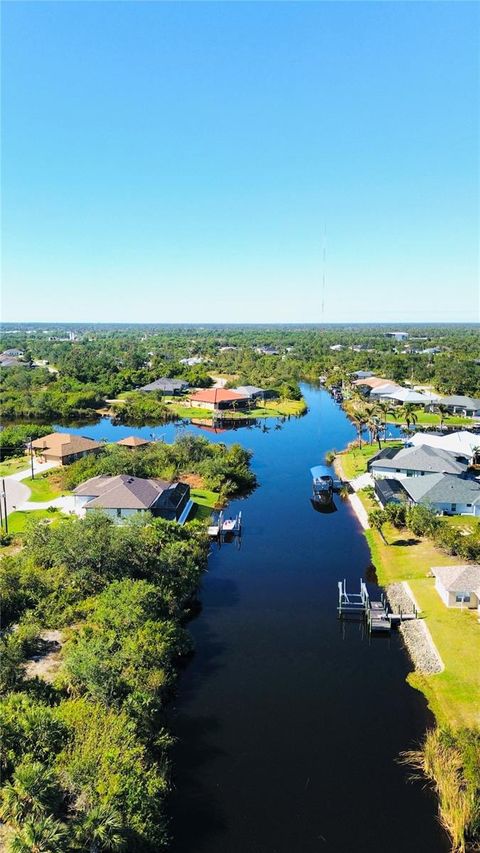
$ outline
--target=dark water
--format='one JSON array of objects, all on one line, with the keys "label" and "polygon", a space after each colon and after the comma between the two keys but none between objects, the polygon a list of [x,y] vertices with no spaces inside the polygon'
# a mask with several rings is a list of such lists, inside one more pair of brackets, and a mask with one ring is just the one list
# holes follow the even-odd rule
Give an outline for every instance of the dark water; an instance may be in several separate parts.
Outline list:
[{"label": "dark water", "polygon": [[[351,424],[325,391],[305,388],[310,414],[281,424],[269,421],[266,430],[249,429],[210,435],[213,441],[239,442],[252,449],[260,487],[248,500],[231,504],[230,511],[242,509],[245,527],[240,551],[231,544],[213,552],[201,591],[202,613],[189,625],[197,646],[195,656],[180,678],[178,697],[172,712],[172,727],[179,740],[173,756],[176,790],[171,802],[175,853],[384,853],[442,853],[450,848],[437,822],[435,800],[418,784],[408,783],[406,770],[394,761],[400,752],[416,743],[431,721],[423,697],[404,682],[410,666],[399,637],[367,639],[357,623],[341,624],[336,617],[337,581],[345,577],[356,589],[370,562],[367,545],[348,505],[337,499],[338,511],[328,516],[315,513],[310,504],[310,466],[322,462],[326,449],[342,447],[356,435]],[[152,431],[169,442],[180,430],[172,424],[151,428],[113,427],[107,419],[77,431],[111,441],[133,433],[149,437]]]},{"label": "dark water", "polygon": [[368,548],[348,504],[338,503],[338,512],[326,516],[314,512],[310,503],[310,466],[321,461],[326,449],[342,446],[353,437],[354,429],[325,392],[305,389],[310,410],[306,417],[286,423],[281,430],[228,433],[226,440],[240,440],[255,451],[255,468],[262,486],[246,501],[233,503],[231,510],[243,509],[245,530],[240,551],[227,545],[213,552],[201,594],[203,611],[191,625],[197,652],[180,679],[178,698],[173,713],[173,729],[179,741],[174,754],[176,792],[172,800],[174,853],[367,853],[440,853],[450,848],[435,818],[435,801],[419,784],[408,784],[406,770],[395,762],[396,755],[419,739],[431,720],[422,697],[404,683],[409,665],[398,636],[369,641],[354,622],[342,627],[336,616],[337,580],[344,577],[356,586],[370,563]]}]

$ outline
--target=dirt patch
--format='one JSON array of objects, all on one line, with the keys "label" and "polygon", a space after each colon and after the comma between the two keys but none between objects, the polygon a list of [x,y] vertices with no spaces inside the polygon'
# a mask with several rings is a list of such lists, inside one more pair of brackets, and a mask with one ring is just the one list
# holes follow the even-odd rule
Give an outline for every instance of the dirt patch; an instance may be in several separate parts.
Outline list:
[{"label": "dirt patch", "polygon": [[26,678],[33,678],[37,677],[49,683],[52,683],[61,665],[61,650],[63,642],[63,637],[60,631],[56,630],[45,630],[40,633],[37,653],[26,663],[25,674]]},{"label": "dirt patch", "polygon": [[206,486],[204,484],[204,480],[199,474],[190,473],[184,474],[182,473],[181,477],[181,481],[189,485],[191,488],[202,489]]}]

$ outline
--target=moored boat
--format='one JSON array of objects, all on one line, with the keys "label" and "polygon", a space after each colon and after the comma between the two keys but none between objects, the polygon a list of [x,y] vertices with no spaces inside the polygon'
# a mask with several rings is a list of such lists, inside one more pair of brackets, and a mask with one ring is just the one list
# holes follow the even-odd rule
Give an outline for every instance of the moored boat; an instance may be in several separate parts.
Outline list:
[{"label": "moored boat", "polygon": [[332,502],[334,485],[333,478],[330,469],[325,466],[315,466],[311,468],[313,495],[313,500],[321,504],[328,504]]}]

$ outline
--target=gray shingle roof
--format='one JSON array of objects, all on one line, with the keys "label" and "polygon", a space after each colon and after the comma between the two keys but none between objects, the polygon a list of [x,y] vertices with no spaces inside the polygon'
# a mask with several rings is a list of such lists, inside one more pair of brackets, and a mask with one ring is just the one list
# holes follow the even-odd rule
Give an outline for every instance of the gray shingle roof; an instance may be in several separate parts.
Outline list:
[{"label": "gray shingle roof", "polygon": [[186,381],[163,377],[140,388],[139,391],[160,391],[171,392],[183,390],[187,387]]},{"label": "gray shingle roof", "polygon": [[244,386],[240,386],[233,389],[235,391],[244,396],[250,397],[265,394],[264,389],[255,386],[249,385]]},{"label": "gray shingle roof", "polygon": [[464,407],[468,409],[480,409],[480,399],[477,399],[466,396],[458,395],[453,395],[451,396],[444,397],[439,400],[440,404],[448,406],[453,406]]},{"label": "gray shingle roof", "polygon": [[370,460],[369,468],[381,469],[388,471],[393,471],[397,469],[419,471],[430,473],[446,473],[459,475],[465,473],[468,467],[466,463],[459,461],[454,453],[425,445],[406,447],[399,450],[387,449],[378,454]]},{"label": "gray shingle roof", "polygon": [[442,503],[465,504],[480,504],[480,483],[474,479],[462,478],[457,476],[438,473],[401,480],[402,485],[405,490],[415,502],[437,504]]},{"label": "gray shingle roof", "polygon": [[146,479],[125,475],[112,476],[108,475],[101,475],[88,480],[74,489],[74,495],[91,497],[85,507],[92,508],[137,509],[149,509],[154,504],[164,491],[170,488],[172,484],[163,480],[150,478]]},{"label": "gray shingle roof", "polygon": [[480,595],[480,565],[462,565],[460,566],[454,566],[432,567],[432,571],[447,591],[454,592],[469,592],[474,591]]}]

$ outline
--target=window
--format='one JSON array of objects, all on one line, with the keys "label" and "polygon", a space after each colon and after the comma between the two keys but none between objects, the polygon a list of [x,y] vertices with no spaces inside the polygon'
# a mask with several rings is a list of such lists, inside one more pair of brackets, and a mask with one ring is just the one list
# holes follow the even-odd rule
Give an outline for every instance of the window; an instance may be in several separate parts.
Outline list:
[{"label": "window", "polygon": [[116,509],[116,514],[119,519],[121,516],[121,509],[119,508]]},{"label": "window", "polygon": [[470,598],[470,594],[467,592],[458,592],[460,593],[456,593],[456,599],[455,599],[457,603],[469,603],[471,599]]},{"label": "window", "polygon": [[456,503],[452,503],[451,506],[451,512],[456,512],[457,507]]}]

